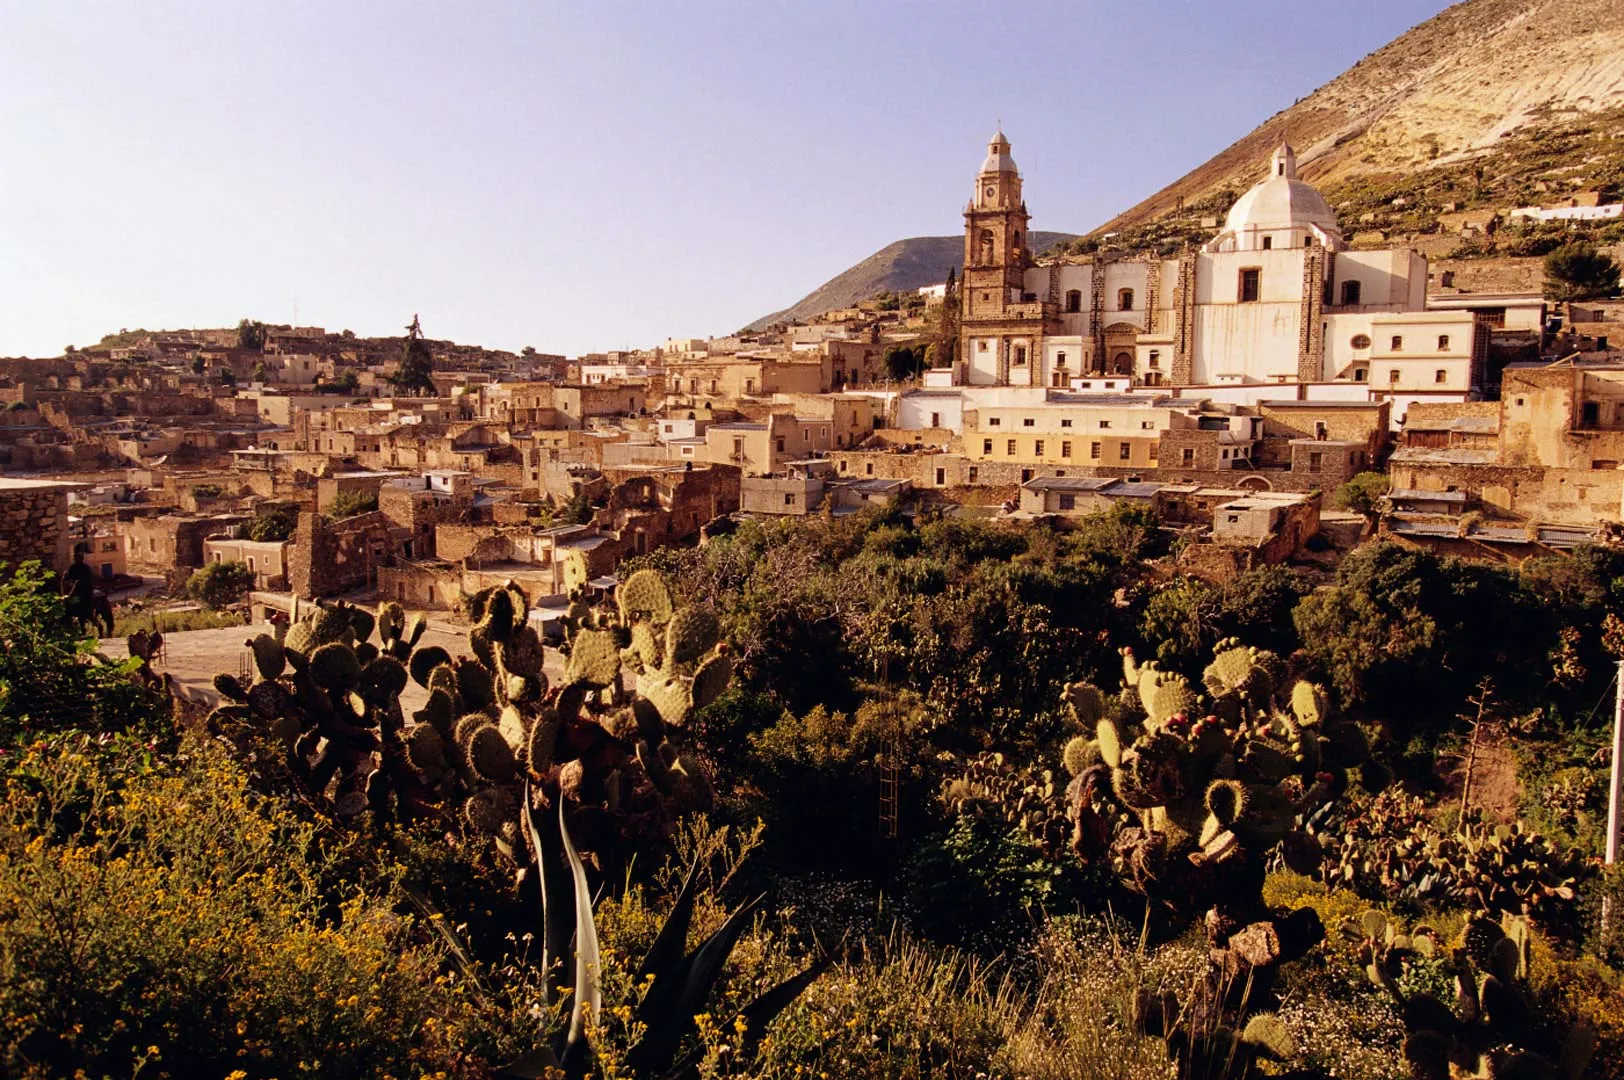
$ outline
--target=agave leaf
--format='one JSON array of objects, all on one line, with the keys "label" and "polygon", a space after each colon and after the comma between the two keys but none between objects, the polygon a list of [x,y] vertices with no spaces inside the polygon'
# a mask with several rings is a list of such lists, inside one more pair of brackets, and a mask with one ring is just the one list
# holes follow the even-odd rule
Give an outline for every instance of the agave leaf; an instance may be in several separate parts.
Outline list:
[{"label": "agave leaf", "polygon": [[638,970],[636,977],[639,985],[650,975],[654,975],[654,982],[638,1008],[639,1019],[648,1024],[663,1018],[683,987],[691,959],[686,956],[686,946],[694,905],[699,858],[690,865],[674,905]]},{"label": "agave leaf", "polygon": [[666,1015],[650,1023],[643,1037],[628,1053],[627,1062],[634,1074],[663,1073],[713,989],[727,958],[753,916],[754,910],[764,897],[758,896],[733,912],[721,928],[711,935],[687,961],[687,971],[680,993],[668,1008]]},{"label": "agave leaf", "polygon": [[563,819],[565,800],[559,799],[559,832],[574,884],[576,935],[575,991],[564,1057],[571,1057],[578,1044],[583,1046],[582,1037],[587,1008],[596,1016],[601,1013],[602,999],[600,983],[601,957],[592,908],[592,896],[586,877],[584,865],[571,840]]},{"label": "agave leaf", "polygon": [[478,976],[478,970],[464,942],[451,926],[443,914],[424,893],[409,885],[403,884],[402,889],[406,897],[447,945],[448,950],[456,962],[459,970],[473,990],[480,1004],[489,1006],[489,999],[484,987]]},{"label": "agave leaf", "polygon": [[807,969],[764,992],[742,1009],[739,1014],[746,1024],[744,1039],[745,1046],[753,1048],[773,1020],[786,1008],[832,964],[832,958],[826,956],[816,961]]},{"label": "agave leaf", "polygon": [[551,1004],[556,993],[573,986],[573,970],[570,965],[558,965],[558,961],[567,954],[574,931],[575,912],[570,880],[563,857],[561,830],[554,829],[550,820],[540,824],[536,819],[531,798],[532,790],[528,781],[524,787],[522,823],[528,836],[539,878],[538,887],[543,913],[541,966],[546,975],[543,1004]]}]

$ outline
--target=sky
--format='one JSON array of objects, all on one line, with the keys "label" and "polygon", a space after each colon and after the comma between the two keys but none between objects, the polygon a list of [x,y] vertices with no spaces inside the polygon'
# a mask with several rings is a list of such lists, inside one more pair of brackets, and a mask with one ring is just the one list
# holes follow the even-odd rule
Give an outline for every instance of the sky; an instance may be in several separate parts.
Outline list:
[{"label": "sky", "polygon": [[120,329],[228,326],[243,318],[394,335],[417,313],[428,337],[570,355],[728,333],[791,302],[888,243],[907,236],[956,234],[987,139],[1001,122],[1022,172],[1034,229],[1084,232],[1152,193],[1444,6],[1443,0],[1368,0],[1352,5],[1280,0],[1080,0],[1002,4],[949,0],[479,2],[223,2],[0,0],[0,355],[52,356]]}]

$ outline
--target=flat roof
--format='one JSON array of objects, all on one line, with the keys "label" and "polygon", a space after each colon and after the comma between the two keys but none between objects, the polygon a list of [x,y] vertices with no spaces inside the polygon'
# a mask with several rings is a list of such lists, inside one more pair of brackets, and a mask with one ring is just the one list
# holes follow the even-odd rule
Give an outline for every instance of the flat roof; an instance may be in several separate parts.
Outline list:
[{"label": "flat roof", "polygon": [[1049,491],[1094,492],[1108,489],[1123,482],[1118,478],[1112,477],[1036,477],[1021,486],[1036,491]]},{"label": "flat roof", "polygon": [[73,490],[93,486],[87,483],[81,482],[0,477],[0,491],[51,490]]},{"label": "flat roof", "polygon": [[1432,501],[1465,504],[1468,499],[1467,493],[1456,491],[1427,491],[1411,489],[1395,489],[1388,492],[1387,496],[1390,500],[1399,501]]},{"label": "flat roof", "polygon": [[1366,400],[1328,400],[1264,399],[1257,402],[1258,407],[1264,407],[1288,409],[1295,408],[1315,409],[1332,408],[1377,408],[1386,403]]},{"label": "flat roof", "polygon": [[1498,450],[1491,449],[1444,448],[1404,447],[1394,452],[1389,460],[1401,462],[1474,465],[1497,465]]},{"label": "flat roof", "polygon": [[1499,426],[1498,416],[1462,416],[1443,418],[1406,418],[1403,427],[1403,431],[1450,431],[1468,433],[1496,434]]},{"label": "flat roof", "polygon": [[712,423],[707,430],[722,430],[767,431],[767,425],[758,423],[735,422],[727,422],[723,423]]}]

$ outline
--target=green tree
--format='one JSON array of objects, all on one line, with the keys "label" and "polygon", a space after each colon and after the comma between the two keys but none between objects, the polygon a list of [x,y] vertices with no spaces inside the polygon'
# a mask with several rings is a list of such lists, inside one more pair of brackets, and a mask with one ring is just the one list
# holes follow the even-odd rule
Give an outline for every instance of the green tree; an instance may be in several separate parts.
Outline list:
[{"label": "green tree", "polygon": [[1578,301],[1608,298],[1617,294],[1620,286],[1620,268],[1609,256],[1597,250],[1594,245],[1579,240],[1562,245],[1546,256],[1544,263],[1546,298],[1559,301]]},{"label": "green tree", "polygon": [[932,367],[950,367],[955,357],[958,342],[960,313],[960,290],[955,270],[950,267],[945,285],[943,302],[938,314],[935,338],[935,354],[931,357]]},{"label": "green tree", "polygon": [[219,371],[217,381],[224,386],[235,386],[236,380],[234,373],[230,367],[222,367]]},{"label": "green tree", "polygon": [[32,560],[13,570],[0,569],[0,747],[13,746],[22,736],[71,729],[92,733],[130,731],[145,738],[169,736],[172,730],[168,697],[131,677],[139,662],[110,663],[96,655],[96,640],[80,632],[68,618],[55,575]]},{"label": "green tree", "polygon": [[1381,499],[1390,491],[1390,479],[1383,473],[1366,471],[1355,475],[1337,489],[1332,500],[1334,506],[1372,518],[1378,514]]},{"label": "green tree", "polygon": [[594,513],[590,500],[584,487],[578,490],[565,506],[561,514],[561,520],[564,524],[581,525],[591,521]]},{"label": "green tree", "polygon": [[338,520],[378,510],[377,493],[360,490],[353,490],[339,493],[329,505],[326,513],[329,518]]},{"label": "green tree", "polygon": [[188,595],[214,610],[223,609],[241,601],[253,588],[255,576],[244,563],[232,561],[211,563],[193,572],[187,582],[186,588]]},{"label": "green tree", "polygon": [[267,367],[263,361],[258,361],[254,366],[252,373],[252,381],[264,383],[269,381],[269,373]]},{"label": "green tree", "polygon": [[407,327],[408,335],[405,342],[400,366],[390,380],[395,387],[404,393],[413,395],[432,396],[437,392],[431,377],[433,369],[433,359],[422,333],[418,317],[414,314],[413,322]]},{"label": "green tree", "polygon": [[202,375],[206,369],[204,358],[200,355],[194,357],[191,363],[191,369],[194,374]]},{"label": "green tree", "polygon": [[920,366],[920,358],[913,348],[905,346],[891,346],[885,353],[884,361],[890,378],[895,381],[908,381],[916,376]]},{"label": "green tree", "polygon": [[300,507],[296,504],[281,504],[260,511],[245,527],[245,534],[248,539],[258,542],[275,542],[288,540],[296,530]]},{"label": "green tree", "polygon": [[239,321],[237,332],[237,342],[238,348],[249,350],[263,350],[266,338],[266,328],[264,323],[245,318]]}]

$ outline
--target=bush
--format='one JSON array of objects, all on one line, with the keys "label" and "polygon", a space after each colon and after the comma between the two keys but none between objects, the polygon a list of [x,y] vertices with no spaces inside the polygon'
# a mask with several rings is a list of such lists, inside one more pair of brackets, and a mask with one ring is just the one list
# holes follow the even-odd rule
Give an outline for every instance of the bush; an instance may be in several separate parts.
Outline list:
[{"label": "bush", "polygon": [[215,611],[225,608],[242,601],[255,586],[255,574],[242,562],[228,561],[212,563],[193,572],[187,582],[186,588],[187,594]]},{"label": "bush", "polygon": [[378,507],[378,497],[376,493],[357,490],[339,493],[329,505],[326,514],[331,520],[338,520],[376,511]]},{"label": "bush", "polygon": [[132,678],[137,660],[116,664],[97,656],[95,639],[82,634],[68,619],[53,575],[31,560],[0,581],[0,748],[9,745],[26,734],[74,729],[95,733],[132,732],[145,739],[165,739],[172,733],[169,699]]},{"label": "bush", "polygon": [[441,974],[442,958],[414,922],[397,914],[392,896],[343,884],[309,825],[253,795],[243,774],[219,747],[198,742],[175,762],[114,776],[88,743],[77,749],[36,746],[13,766],[0,802],[0,1069],[13,1076],[131,1075],[146,1068],[169,1075],[223,1075],[246,1067],[256,1075],[418,1075],[452,1067],[481,1025],[468,984]]},{"label": "bush", "polygon": [[1390,481],[1385,473],[1373,472],[1360,472],[1337,489],[1332,500],[1335,507],[1357,513],[1372,518],[1378,513],[1380,502],[1390,489]]},{"label": "bush", "polygon": [[244,532],[247,539],[257,542],[276,542],[288,540],[296,530],[300,507],[295,504],[286,504],[260,511],[245,527]]},{"label": "bush", "polygon": [[1588,243],[1572,242],[1557,248],[1546,256],[1544,264],[1545,276],[1545,291],[1547,298],[1560,301],[1577,301],[1608,298],[1619,293],[1620,268],[1611,258]]}]

